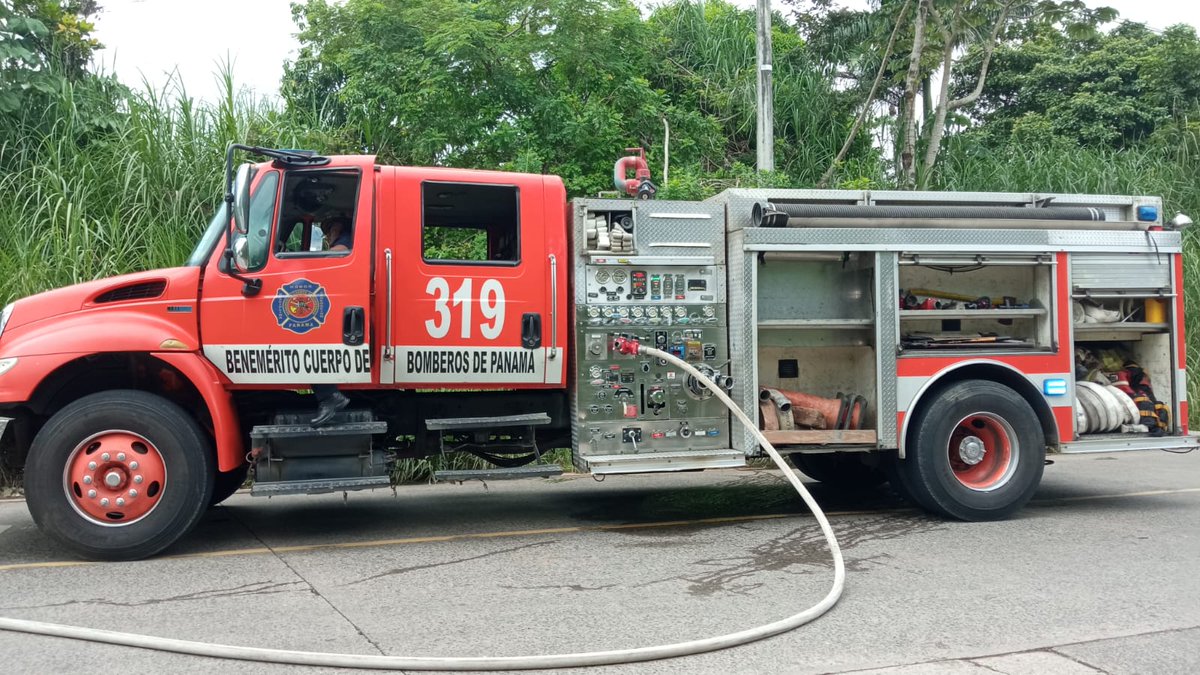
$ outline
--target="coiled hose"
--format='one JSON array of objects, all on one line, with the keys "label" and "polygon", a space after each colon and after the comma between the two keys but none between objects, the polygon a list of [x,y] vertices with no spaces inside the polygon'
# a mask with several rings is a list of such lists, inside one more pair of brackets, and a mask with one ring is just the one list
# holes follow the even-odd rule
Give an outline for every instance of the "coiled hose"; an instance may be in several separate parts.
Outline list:
[{"label": "coiled hose", "polygon": [[757,439],[815,516],[830,549],[834,564],[834,581],[827,595],[813,607],[771,623],[724,635],[665,645],[592,652],[501,657],[417,657],[326,653],[215,644],[0,617],[0,629],[4,630],[217,658],[308,666],[390,670],[464,671],[469,670],[522,670],[605,665],[664,659],[713,651],[748,643],[789,631],[821,616],[838,601],[844,588],[845,570],[842,554],[827,518],[795,473],[761,433],[757,427],[719,387],[690,364],[664,351],[641,345],[635,340],[618,338],[614,346],[624,354],[638,354],[666,360],[704,383]]}]

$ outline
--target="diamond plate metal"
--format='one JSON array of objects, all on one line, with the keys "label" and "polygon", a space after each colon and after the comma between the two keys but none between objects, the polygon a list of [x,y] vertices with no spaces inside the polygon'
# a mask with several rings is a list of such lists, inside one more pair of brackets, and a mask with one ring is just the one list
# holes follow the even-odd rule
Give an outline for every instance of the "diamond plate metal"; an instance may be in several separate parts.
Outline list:
[{"label": "diamond plate metal", "polygon": [[666,256],[683,258],[695,256],[712,256],[718,266],[725,263],[725,240],[724,206],[694,202],[664,201],[638,201],[635,213],[635,246],[639,254],[651,256]]},{"label": "diamond plate metal", "polygon": [[876,300],[877,304],[876,333],[877,385],[877,433],[879,446],[889,448],[897,447],[897,351],[899,341],[898,294],[898,269],[896,254],[889,252],[876,253]]},{"label": "diamond plate metal", "polygon": [[1070,194],[1062,193],[947,192],[941,191],[867,191],[845,190],[779,189],[746,189],[734,188],[723,192],[705,201],[728,205],[730,230],[750,227],[749,208],[753,203],[766,201],[839,204],[863,204],[890,205],[913,204],[968,205],[976,206],[991,205],[1031,206],[1036,202],[1048,200],[1048,208],[1073,206],[1094,207],[1103,211],[1109,221],[1136,221],[1136,208],[1141,205],[1156,206],[1160,215],[1155,223],[1162,224],[1162,198],[1154,196]]},{"label": "diamond plate metal", "polygon": [[[757,309],[755,299],[756,265],[757,255],[742,252],[743,232],[739,230],[728,233],[728,302],[730,321],[729,332],[731,363],[731,374],[734,380],[734,389],[730,395],[753,420],[757,414],[757,372],[756,365],[757,343]],[[746,430],[735,418],[732,436],[735,448],[749,455],[759,453],[758,444],[750,430]]]},{"label": "diamond plate metal", "polygon": [[1075,231],[1053,230],[1001,230],[846,228],[747,228],[744,246],[750,250],[800,250],[813,249],[846,251],[869,250],[917,252],[1043,252],[1049,251],[1173,253],[1180,252],[1182,246],[1180,232],[1151,232],[1081,230]]}]

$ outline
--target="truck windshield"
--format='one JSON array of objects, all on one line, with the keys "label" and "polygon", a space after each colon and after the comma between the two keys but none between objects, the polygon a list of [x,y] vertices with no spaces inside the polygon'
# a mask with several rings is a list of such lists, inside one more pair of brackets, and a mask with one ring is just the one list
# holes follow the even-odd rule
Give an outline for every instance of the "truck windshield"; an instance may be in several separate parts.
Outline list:
[{"label": "truck windshield", "polygon": [[222,203],[207,226],[203,235],[185,264],[187,266],[205,266],[212,252],[228,225],[225,205]]}]

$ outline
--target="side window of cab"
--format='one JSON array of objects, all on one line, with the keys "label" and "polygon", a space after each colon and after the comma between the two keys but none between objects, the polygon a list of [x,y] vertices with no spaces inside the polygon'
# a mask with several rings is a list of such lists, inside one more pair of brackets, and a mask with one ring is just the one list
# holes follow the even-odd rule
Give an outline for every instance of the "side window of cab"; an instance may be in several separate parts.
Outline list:
[{"label": "side window of cab", "polygon": [[289,173],[285,179],[279,225],[273,245],[276,258],[343,256],[352,251],[354,238],[355,209],[358,199],[360,176],[357,171],[325,170]]}]

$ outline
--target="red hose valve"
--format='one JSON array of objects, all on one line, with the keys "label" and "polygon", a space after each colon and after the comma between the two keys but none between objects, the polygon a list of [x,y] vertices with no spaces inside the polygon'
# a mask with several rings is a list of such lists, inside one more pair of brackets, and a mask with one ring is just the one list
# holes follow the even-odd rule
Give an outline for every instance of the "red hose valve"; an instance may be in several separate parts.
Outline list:
[{"label": "red hose valve", "polygon": [[638,340],[626,337],[615,337],[613,344],[613,348],[619,353],[627,355],[634,355],[638,354],[640,347]]}]

